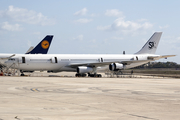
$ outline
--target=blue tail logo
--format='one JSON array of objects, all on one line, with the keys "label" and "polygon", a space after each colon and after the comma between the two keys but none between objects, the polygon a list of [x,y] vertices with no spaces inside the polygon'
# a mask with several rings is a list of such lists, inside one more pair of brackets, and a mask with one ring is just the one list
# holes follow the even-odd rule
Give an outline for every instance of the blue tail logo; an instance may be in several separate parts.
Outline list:
[{"label": "blue tail logo", "polygon": [[47,35],[34,49],[27,53],[25,54],[47,54],[49,48],[52,40],[53,38],[53,36],[51,35]]}]

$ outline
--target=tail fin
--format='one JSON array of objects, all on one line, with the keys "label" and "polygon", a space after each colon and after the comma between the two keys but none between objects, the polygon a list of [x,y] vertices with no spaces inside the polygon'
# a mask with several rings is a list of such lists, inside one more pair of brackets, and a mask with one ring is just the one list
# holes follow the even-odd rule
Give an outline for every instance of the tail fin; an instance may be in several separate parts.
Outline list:
[{"label": "tail fin", "polygon": [[25,54],[26,54],[32,51],[34,48],[32,45],[27,51]]},{"label": "tail fin", "polygon": [[53,36],[51,35],[47,35],[35,48],[25,54],[47,54],[49,48],[52,40],[53,38]]},{"label": "tail fin", "polygon": [[155,32],[151,37],[142,48],[141,50],[134,54],[155,54],[157,48],[162,34],[162,32]]}]

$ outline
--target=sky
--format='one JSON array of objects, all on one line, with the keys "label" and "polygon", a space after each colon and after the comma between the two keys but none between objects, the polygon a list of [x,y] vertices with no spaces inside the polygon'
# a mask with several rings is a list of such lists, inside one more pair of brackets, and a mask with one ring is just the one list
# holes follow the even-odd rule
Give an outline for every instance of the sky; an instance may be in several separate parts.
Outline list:
[{"label": "sky", "polygon": [[158,0],[137,0],[133,1],[127,0],[97,0],[95,1],[89,0],[20,0],[0,0],[0,53],[25,53],[31,46],[35,46],[47,35],[54,35],[48,54],[122,54],[124,50],[128,54],[132,54],[138,52],[152,35],[155,32],[163,32],[156,54],[163,55],[178,55],[175,57],[159,60],[164,63],[168,61],[180,64],[180,6],[179,8],[180,2],[179,0],[170,1]]}]

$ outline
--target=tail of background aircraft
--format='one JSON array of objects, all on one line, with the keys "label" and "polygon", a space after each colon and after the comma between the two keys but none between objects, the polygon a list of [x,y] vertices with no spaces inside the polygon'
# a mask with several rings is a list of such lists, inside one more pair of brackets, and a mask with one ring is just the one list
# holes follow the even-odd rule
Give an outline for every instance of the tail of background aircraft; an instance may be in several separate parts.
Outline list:
[{"label": "tail of background aircraft", "polygon": [[26,53],[27,54],[47,54],[49,48],[53,37],[52,35],[47,35],[33,50],[31,47],[32,50],[29,49]]},{"label": "tail of background aircraft", "polygon": [[162,34],[162,32],[155,32],[151,37],[142,48],[141,50],[134,54],[155,54],[157,48]]},{"label": "tail of background aircraft", "polygon": [[34,48],[32,45],[27,51],[25,54],[26,54],[32,51]]}]

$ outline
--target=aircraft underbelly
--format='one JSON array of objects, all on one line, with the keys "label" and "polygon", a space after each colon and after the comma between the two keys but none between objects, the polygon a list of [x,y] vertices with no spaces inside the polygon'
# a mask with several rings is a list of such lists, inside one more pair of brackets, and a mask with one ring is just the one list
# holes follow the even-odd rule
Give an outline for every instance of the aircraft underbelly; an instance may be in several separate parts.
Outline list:
[{"label": "aircraft underbelly", "polygon": [[22,70],[56,70],[61,68],[62,66],[58,64],[46,63],[37,63],[39,64],[35,63],[29,63],[25,64],[19,64],[19,68]]}]

